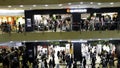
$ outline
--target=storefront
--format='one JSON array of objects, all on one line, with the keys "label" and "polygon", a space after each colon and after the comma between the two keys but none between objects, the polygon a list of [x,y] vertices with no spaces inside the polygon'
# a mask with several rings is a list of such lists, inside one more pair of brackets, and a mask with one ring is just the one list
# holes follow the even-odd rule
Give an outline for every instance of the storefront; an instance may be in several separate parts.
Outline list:
[{"label": "storefront", "polygon": [[111,54],[112,56],[116,58],[119,57],[119,51],[120,53],[119,48],[120,44],[119,42],[120,40],[118,39],[111,39],[113,40],[109,39],[89,39],[85,40],[74,40],[68,41],[70,40],[66,41],[68,40],[59,40],[61,41],[57,40],[55,41],[51,40],[47,41],[46,39],[46,41],[28,42],[24,42],[26,47],[26,52],[28,53],[28,57],[30,61],[32,61],[37,58],[38,59],[41,61],[43,59],[48,59],[48,60],[52,58],[50,57],[54,57],[56,61],[60,60],[60,63],[64,62],[63,57],[61,56],[71,55],[69,56],[74,57],[74,60],[79,61],[82,63],[84,57],[89,60],[93,57],[94,57],[95,55],[97,60],[95,61],[99,61],[100,56],[103,56],[107,54]]},{"label": "storefront", "polygon": [[37,57],[39,60],[46,59],[51,59],[51,57],[55,57],[55,60],[58,60],[58,52],[62,52],[69,53],[70,52],[70,48],[69,50],[68,46],[69,48],[68,43],[69,45],[68,41],[63,41],[65,40],[61,41],[55,40],[57,41],[50,41],[38,42],[34,42],[37,43],[37,47],[36,45],[37,49]]},{"label": "storefront", "polygon": [[67,41],[61,40],[60,42],[59,40],[53,41],[52,40],[50,41],[45,40],[47,41],[39,41],[35,42],[37,41],[33,42],[23,42],[24,46],[25,44],[26,49],[26,53],[30,55],[26,56],[29,58],[29,61],[32,61],[37,58],[38,60],[39,58],[39,62],[40,61],[44,59],[48,59],[48,60],[52,58],[50,57],[55,57],[55,60],[58,60],[58,57],[61,57],[57,55],[59,54],[57,53],[60,52],[60,54],[64,53],[64,56],[67,52],[69,55],[70,51],[70,43]]},{"label": "storefront", "polygon": [[[6,27],[6,24],[9,24],[11,27],[12,32],[13,31],[17,31],[19,25],[24,25],[25,25],[24,12],[24,10],[0,10],[0,21],[1,29],[3,29],[4,32],[4,27]],[[20,21],[20,24],[19,23]],[[3,28],[2,28],[2,27],[3,27]]]},{"label": "storefront", "polygon": [[[71,14],[66,12],[66,9],[49,9],[47,10],[26,10],[25,13],[26,27],[26,31],[35,31],[33,30],[38,31],[44,31],[42,30],[47,31],[55,32],[58,31],[70,31],[71,30],[72,16]],[[28,19],[32,21],[28,22]]]},{"label": "storefront", "polygon": [[[113,21],[113,22],[117,20],[116,19],[118,20],[119,16],[120,16],[119,7],[115,7],[113,8],[84,8],[80,9],[82,8],[66,9],[55,9],[39,10],[25,10],[25,15],[26,27],[26,31],[42,30],[43,30],[42,27],[43,26],[38,26],[43,24],[41,24],[42,22],[45,26],[44,30],[52,30],[52,24],[49,23],[53,22],[52,23],[57,21],[58,23],[58,25],[53,27],[56,28],[57,26],[57,28],[62,24],[61,30],[65,30],[63,29],[67,30],[67,28],[69,28],[68,31],[71,30],[77,30],[77,31],[81,29],[97,30],[99,30],[100,29],[99,26],[98,28],[99,24],[98,22],[102,22],[103,25],[102,19],[105,18],[104,20],[104,24],[105,23],[107,24],[102,28],[101,29],[105,30],[103,29],[108,29],[112,30],[117,28],[115,28],[116,26],[116,24],[111,23],[114,25],[108,24],[112,22],[108,22],[109,21]],[[86,20],[86,19],[90,21],[90,20],[93,21],[91,20],[96,20],[95,23],[96,21],[95,25],[87,26],[91,24],[83,25],[87,23],[84,23],[85,19]],[[64,21],[65,18],[68,18],[67,21]],[[66,25],[66,28],[64,28],[64,25]],[[110,26],[114,26],[113,28]],[[108,21],[109,16],[110,18]],[[55,29],[54,29],[55,31],[57,30]],[[66,24],[63,24],[64,23]],[[110,27],[112,28],[109,28]],[[60,31],[60,28],[59,29]]]},{"label": "storefront", "polygon": [[33,30],[42,31],[42,30],[55,32],[58,31],[70,31],[71,29],[71,14],[51,14],[53,15],[48,14],[44,15],[46,14],[43,14],[39,15],[41,14],[38,14],[34,15],[34,24],[35,22],[34,26],[35,24],[35,29]]}]

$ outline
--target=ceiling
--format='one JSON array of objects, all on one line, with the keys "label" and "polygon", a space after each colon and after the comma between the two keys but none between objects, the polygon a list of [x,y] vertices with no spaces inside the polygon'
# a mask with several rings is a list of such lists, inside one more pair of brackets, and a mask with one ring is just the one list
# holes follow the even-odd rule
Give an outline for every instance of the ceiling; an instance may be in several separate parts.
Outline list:
[{"label": "ceiling", "polygon": [[[59,2],[51,2],[48,4],[43,4],[45,3],[49,3],[45,1],[48,1],[46,0],[43,2],[42,2],[39,4],[33,1],[33,3],[29,3],[29,2],[25,4],[27,5],[24,5],[24,3],[20,3],[22,4],[18,3],[14,4],[14,3],[10,5],[9,2],[6,4],[4,4],[4,3],[0,5],[0,9],[3,10],[26,10],[41,9],[56,9],[71,8],[94,8],[109,7],[120,7],[120,2],[92,2],[94,1],[90,2],[73,2],[71,1],[73,0],[69,0],[72,2],[66,2],[68,1],[66,0],[63,4],[63,2],[58,3]],[[52,3],[56,3],[57,4],[50,4]],[[5,0],[5,2],[7,1],[9,0]],[[20,0],[23,1],[24,2],[24,0]],[[11,0],[13,1],[15,0]],[[42,1],[44,0],[40,0]],[[19,5],[16,5],[17,4]]]},{"label": "ceiling", "polygon": [[72,2],[119,2],[119,0],[0,0],[0,5],[22,5],[20,4],[25,5],[39,4],[41,5],[48,4],[60,4]]}]

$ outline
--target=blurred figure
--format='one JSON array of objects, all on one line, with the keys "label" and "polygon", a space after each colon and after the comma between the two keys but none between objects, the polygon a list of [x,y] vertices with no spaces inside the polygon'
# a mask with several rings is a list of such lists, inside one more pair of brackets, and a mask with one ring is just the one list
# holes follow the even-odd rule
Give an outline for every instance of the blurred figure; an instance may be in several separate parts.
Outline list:
[{"label": "blurred figure", "polygon": [[38,59],[34,59],[36,60],[33,62],[33,68],[38,68],[38,62],[39,64]]},{"label": "blurred figure", "polygon": [[66,68],[69,67],[70,62],[69,64],[70,60],[70,55],[66,55],[65,59],[66,57],[66,64],[67,62]]},{"label": "blurred figure", "polygon": [[110,68],[113,68],[114,64],[114,58],[112,54],[111,53],[109,60],[109,64]]},{"label": "blurred figure", "polygon": [[77,68],[77,63],[78,62],[74,61],[73,66],[73,68]]},{"label": "blurred figure", "polygon": [[96,58],[95,53],[93,53],[92,58],[92,68],[95,68],[96,63],[94,62],[96,62]]},{"label": "blurred figure", "polygon": [[12,64],[11,63],[11,68],[19,68],[19,56],[18,51],[14,51],[12,54],[11,58]]},{"label": "blurred figure", "polygon": [[28,68],[27,61],[27,54],[24,52],[22,56],[22,68]]},{"label": "blurred figure", "polygon": [[73,58],[71,57],[68,63],[68,68],[71,68],[73,62]]},{"label": "blurred figure", "polygon": [[49,64],[49,68],[53,68],[52,64],[52,60],[50,58]]},{"label": "blurred figure", "polygon": [[47,62],[45,58],[44,62],[45,68],[48,68]]},{"label": "blurred figure", "polygon": [[54,68],[56,64],[55,63],[55,59],[53,58],[52,62],[53,68]]},{"label": "blurred figure", "polygon": [[102,62],[102,67],[105,68],[107,67],[107,61],[105,56],[104,54],[101,58]]},{"label": "blurred figure", "polygon": [[7,33],[11,33],[11,26],[8,22],[6,28],[7,29]]},{"label": "blurred figure", "polygon": [[44,62],[42,58],[41,64],[41,68],[45,68]]},{"label": "blurred figure", "polygon": [[87,58],[83,57],[83,68],[86,68],[86,59]]},{"label": "blurred figure", "polygon": [[22,26],[19,21],[18,26],[18,33],[21,32],[22,34]]},{"label": "blurred figure", "polygon": [[2,56],[3,61],[2,62],[3,64],[3,68],[9,68],[9,60],[7,55],[9,54],[6,53],[6,49],[3,49]]},{"label": "blurred figure", "polygon": [[58,50],[57,54],[58,60],[60,56],[60,52]]},{"label": "blurred figure", "polygon": [[58,24],[56,20],[54,20],[54,29],[55,33],[57,30],[57,26]]}]

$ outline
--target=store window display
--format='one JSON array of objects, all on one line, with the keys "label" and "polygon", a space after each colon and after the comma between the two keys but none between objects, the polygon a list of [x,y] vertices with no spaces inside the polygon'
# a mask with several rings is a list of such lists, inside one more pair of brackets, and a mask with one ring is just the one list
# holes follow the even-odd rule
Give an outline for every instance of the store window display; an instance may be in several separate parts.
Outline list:
[{"label": "store window display", "polygon": [[107,30],[108,28],[108,31],[111,27],[111,19],[110,15],[105,15],[104,18],[105,26]]},{"label": "store window display", "polygon": [[[112,13],[94,13],[93,15],[85,14],[81,14],[81,19],[82,19],[81,23],[82,21],[81,28],[83,31],[91,30],[89,31],[100,30],[116,30],[118,26],[117,27],[118,19],[118,13],[114,12]],[[89,16],[86,16],[87,15]]]},{"label": "store window display", "polygon": [[118,15],[117,14],[113,14],[112,20],[114,21],[112,22],[117,22]]},{"label": "store window display", "polygon": [[60,31],[70,31],[71,29],[71,15],[67,14],[69,15],[65,14],[53,14],[51,15],[47,14],[49,15],[34,15],[34,16],[35,30],[40,31],[42,30],[39,28],[45,27],[43,28],[44,30],[45,31],[49,31],[53,32]]},{"label": "store window display", "polygon": [[41,60],[46,59],[47,59],[48,55],[48,51],[47,47],[45,47],[38,45],[37,50],[37,55],[38,53],[37,58]]},{"label": "store window display", "polygon": [[[103,67],[107,67],[107,64],[112,64],[109,66],[113,66],[114,64],[114,60],[112,60],[116,58],[115,55],[115,49],[116,49],[115,45],[110,42],[103,40],[99,40],[97,41],[88,42],[87,44],[83,43],[81,45],[82,58],[83,57],[87,58],[86,59],[86,65],[87,63],[86,67],[97,67],[96,68],[100,67],[100,65],[101,63]],[[97,60],[94,60],[95,59]],[[95,63],[95,66],[94,65]]]},{"label": "store window display", "polygon": [[104,18],[103,19],[105,24],[103,26],[105,27],[103,28],[109,30],[113,30],[117,29],[117,24],[115,23],[119,20],[116,19],[118,19],[117,14],[119,13],[114,12],[112,13],[102,13],[102,15]]},{"label": "store window display", "polygon": [[89,30],[91,31],[95,30],[95,25],[94,24],[96,23],[94,15],[93,17],[92,15],[89,26]]},{"label": "store window display", "polygon": [[1,16],[0,18],[1,30],[3,30],[3,32],[4,32],[3,28],[4,30],[5,26],[4,24],[7,23],[10,25],[11,29],[11,31],[17,32],[19,23],[19,21],[21,25],[24,25],[25,23],[24,17],[22,16]]}]

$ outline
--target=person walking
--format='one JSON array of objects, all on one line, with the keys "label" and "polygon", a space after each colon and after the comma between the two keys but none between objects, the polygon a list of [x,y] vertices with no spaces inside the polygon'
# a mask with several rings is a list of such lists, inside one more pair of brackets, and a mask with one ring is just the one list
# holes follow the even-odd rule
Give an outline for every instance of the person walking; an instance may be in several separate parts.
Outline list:
[{"label": "person walking", "polygon": [[54,68],[56,64],[55,63],[55,59],[53,58],[52,62],[53,68]]},{"label": "person walking", "polygon": [[50,58],[49,63],[49,68],[53,68],[52,61]]},{"label": "person walking", "polygon": [[47,62],[45,58],[44,62],[45,68],[48,68]]},{"label": "person walking", "polygon": [[71,57],[68,64],[68,68],[71,68],[73,62],[73,58]]},{"label": "person walking", "polygon": [[96,68],[95,67],[96,62],[95,64],[96,61],[96,57],[94,53],[93,52],[92,61],[92,68]]},{"label": "person walking", "polygon": [[67,64],[66,67],[66,68],[69,67],[70,57],[69,55],[66,55],[65,59]]},{"label": "person walking", "polygon": [[22,27],[19,21],[18,26],[18,33],[21,32],[22,34]]},{"label": "person walking", "polygon": [[78,62],[74,61],[73,66],[73,68],[77,68],[77,63]]},{"label": "person walking", "polygon": [[83,57],[83,68],[86,68],[86,59],[87,58]]},{"label": "person walking", "polygon": [[54,30],[56,33],[57,29],[57,24],[58,24],[56,20],[54,20]]},{"label": "person walking", "polygon": [[60,56],[60,51],[58,51],[57,54],[58,60]]},{"label": "person walking", "polygon": [[44,62],[42,58],[41,64],[41,68],[45,68]]}]

